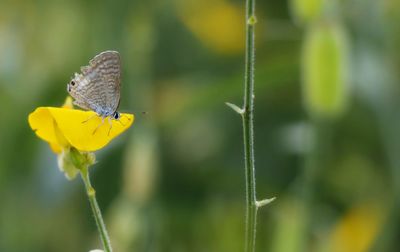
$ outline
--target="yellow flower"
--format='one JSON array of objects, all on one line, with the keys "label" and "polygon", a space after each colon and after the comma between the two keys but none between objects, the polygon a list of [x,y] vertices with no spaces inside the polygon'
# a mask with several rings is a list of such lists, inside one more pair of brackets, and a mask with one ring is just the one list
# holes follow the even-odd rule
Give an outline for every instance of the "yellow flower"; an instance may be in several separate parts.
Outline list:
[{"label": "yellow flower", "polygon": [[244,10],[238,5],[231,3],[233,1],[221,0],[204,0],[200,1],[194,0],[176,0],[178,15],[182,20],[184,24],[204,45],[221,54],[236,54],[242,52],[244,47],[244,33],[242,28],[244,24],[244,20],[243,16]]},{"label": "yellow flower", "polygon": [[377,237],[378,232],[380,231],[386,214],[385,209],[381,208],[381,203],[371,203],[365,203],[357,206],[353,206],[338,222],[333,228],[332,232],[329,237],[328,244],[324,244],[325,251],[329,251],[336,252],[334,251],[347,252],[363,252],[370,251],[373,244]]},{"label": "yellow flower", "polygon": [[91,111],[85,111],[72,109],[70,98],[67,98],[66,104],[62,108],[52,107],[40,107],[30,114],[28,120],[31,128],[35,131],[36,135],[50,144],[52,150],[56,153],[61,153],[63,149],[73,147],[82,152],[90,152],[98,150],[104,147],[112,140],[130,127],[134,120],[133,114],[121,114],[120,120],[113,120],[109,121],[109,118],[105,118],[103,123],[101,117],[97,116],[95,112]]}]

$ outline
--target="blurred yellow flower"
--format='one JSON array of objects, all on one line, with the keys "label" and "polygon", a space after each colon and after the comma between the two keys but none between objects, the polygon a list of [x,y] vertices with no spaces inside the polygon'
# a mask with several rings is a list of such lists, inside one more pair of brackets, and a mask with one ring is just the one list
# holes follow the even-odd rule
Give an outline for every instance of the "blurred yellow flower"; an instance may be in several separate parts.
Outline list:
[{"label": "blurred yellow flower", "polygon": [[336,252],[336,251],[345,252],[364,252],[369,251],[382,225],[384,219],[385,211],[379,207],[379,205],[367,204],[354,207],[340,219],[334,228],[330,238],[330,243],[327,251]]},{"label": "blurred yellow flower", "polygon": [[89,152],[99,150],[108,144],[112,140],[130,127],[134,120],[134,115],[130,114],[121,114],[120,121],[116,120],[111,120],[111,125],[107,117],[102,124],[102,118],[98,116],[92,111],[85,111],[72,109],[70,98],[68,98],[64,106],[60,108],[54,107],[40,107],[30,114],[28,119],[30,127],[35,131],[36,135],[50,144],[52,150],[56,153],[60,154],[64,148],[73,147],[80,151]]},{"label": "blurred yellow flower", "polygon": [[203,43],[208,47],[222,54],[234,54],[242,52],[244,48],[244,10],[237,5],[225,0],[204,0],[200,1],[194,0],[176,0],[178,14],[179,16],[190,31]]}]

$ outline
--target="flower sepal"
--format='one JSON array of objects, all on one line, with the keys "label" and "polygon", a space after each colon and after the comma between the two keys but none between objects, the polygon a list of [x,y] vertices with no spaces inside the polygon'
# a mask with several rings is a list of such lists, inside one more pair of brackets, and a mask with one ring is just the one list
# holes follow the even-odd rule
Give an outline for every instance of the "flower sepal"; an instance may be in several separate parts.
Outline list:
[{"label": "flower sepal", "polygon": [[58,155],[58,164],[60,171],[62,171],[68,180],[73,180],[76,176],[82,169],[87,168],[96,163],[95,157],[94,153],[88,152],[82,152],[72,147],[63,149],[62,153]]}]

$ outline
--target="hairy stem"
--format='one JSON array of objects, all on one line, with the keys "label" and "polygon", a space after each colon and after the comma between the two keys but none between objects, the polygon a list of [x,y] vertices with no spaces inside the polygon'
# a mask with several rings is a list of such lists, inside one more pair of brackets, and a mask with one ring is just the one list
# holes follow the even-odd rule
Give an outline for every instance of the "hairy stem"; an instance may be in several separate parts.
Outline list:
[{"label": "hairy stem", "polygon": [[87,167],[80,169],[81,173],[81,176],[84,182],[86,190],[89,200],[91,207],[96,223],[97,227],[99,231],[101,240],[103,244],[104,250],[106,252],[112,252],[112,249],[110,240],[103,220],[102,215],[95,196],[95,191],[93,187],[91,185],[89,177],[88,167]]},{"label": "hairy stem", "polygon": [[244,104],[242,116],[243,129],[244,143],[245,163],[246,196],[246,215],[245,252],[255,252],[256,230],[257,206],[256,193],[255,168],[254,161],[254,140],[253,121],[254,99],[254,73],[255,51],[254,39],[255,35],[255,25],[256,21],[255,14],[255,0],[246,0],[246,44],[245,67],[244,100]]}]

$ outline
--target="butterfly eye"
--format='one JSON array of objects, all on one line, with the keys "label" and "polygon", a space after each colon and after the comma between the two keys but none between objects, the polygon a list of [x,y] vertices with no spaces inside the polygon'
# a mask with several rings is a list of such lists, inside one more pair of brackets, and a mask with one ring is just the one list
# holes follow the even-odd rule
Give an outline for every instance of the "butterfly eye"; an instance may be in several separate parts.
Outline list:
[{"label": "butterfly eye", "polygon": [[120,116],[119,112],[115,112],[113,116],[115,117],[113,118],[117,120],[121,117]]},{"label": "butterfly eye", "polygon": [[75,86],[75,82],[73,81],[72,81],[69,83],[73,86]]}]

